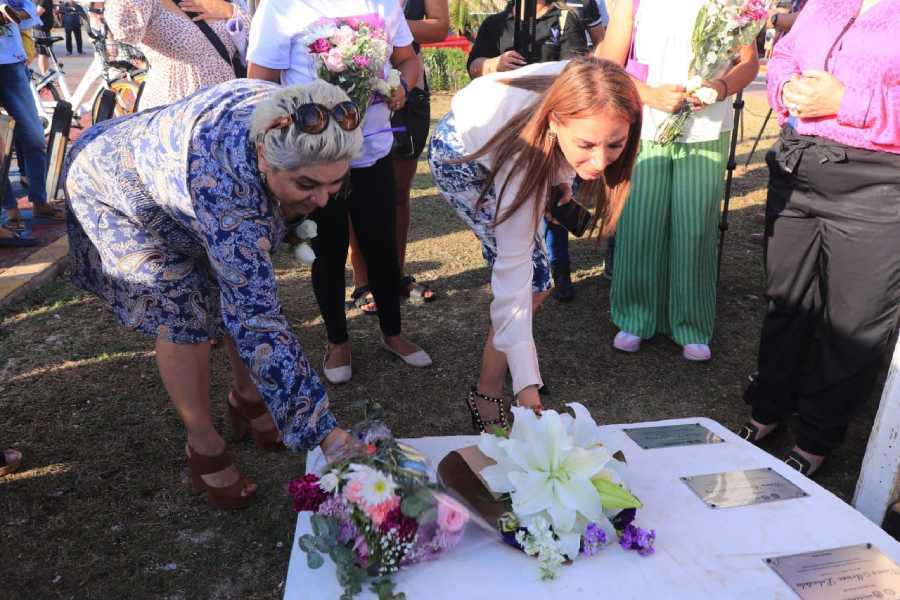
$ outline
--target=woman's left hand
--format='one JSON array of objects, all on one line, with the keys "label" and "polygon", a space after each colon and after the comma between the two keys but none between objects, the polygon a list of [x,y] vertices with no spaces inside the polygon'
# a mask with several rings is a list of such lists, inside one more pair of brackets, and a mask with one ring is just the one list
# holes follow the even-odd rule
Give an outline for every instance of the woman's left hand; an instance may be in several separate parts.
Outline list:
[{"label": "woman's left hand", "polygon": [[406,102],[406,95],[405,88],[401,85],[393,89],[391,97],[387,99],[387,104],[390,110],[394,112],[401,110],[404,106]]},{"label": "woman's left hand", "polygon": [[179,6],[182,11],[198,14],[191,20],[198,21],[203,20],[209,22],[220,20],[227,20],[233,18],[235,9],[233,4],[224,0],[183,0]]},{"label": "woman's left hand", "polygon": [[803,72],[802,76],[794,79],[784,86],[782,96],[784,104],[791,114],[804,119],[831,116],[838,113],[845,87],[839,80],[829,73],[819,70],[809,70]]}]

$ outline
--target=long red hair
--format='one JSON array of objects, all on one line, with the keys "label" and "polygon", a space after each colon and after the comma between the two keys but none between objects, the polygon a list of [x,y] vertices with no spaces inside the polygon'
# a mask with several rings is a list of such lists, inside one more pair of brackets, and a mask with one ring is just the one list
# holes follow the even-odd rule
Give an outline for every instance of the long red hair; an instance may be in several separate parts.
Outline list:
[{"label": "long red hair", "polygon": [[[558,76],[540,75],[501,80],[504,84],[539,93],[537,101],[523,109],[483,147],[460,161],[470,161],[489,154],[493,155],[491,173],[477,202],[483,203],[495,182],[496,174],[506,164],[515,161],[518,170],[524,174],[523,182],[510,203],[503,203],[508,181],[501,182],[497,200],[497,223],[503,222],[533,196],[543,199],[535,204],[535,229],[544,213],[550,194],[550,181],[566,162],[550,130],[551,119],[564,123],[570,119],[586,118],[608,110],[630,123],[626,146],[619,158],[607,167],[601,179],[582,182],[576,197],[581,203],[594,209],[593,226],[602,221],[601,236],[606,237],[613,232],[629,192],[631,175],[639,149],[642,118],[642,105],[637,89],[622,67],[610,61],[588,56],[571,60]],[[501,204],[506,204],[501,215]]]}]

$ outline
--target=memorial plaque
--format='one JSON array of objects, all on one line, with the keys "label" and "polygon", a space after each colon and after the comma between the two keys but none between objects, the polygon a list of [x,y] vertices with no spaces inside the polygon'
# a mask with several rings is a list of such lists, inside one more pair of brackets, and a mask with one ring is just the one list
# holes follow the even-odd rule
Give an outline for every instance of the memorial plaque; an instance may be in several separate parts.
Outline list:
[{"label": "memorial plaque", "polygon": [[770,558],[765,561],[791,588],[803,600],[900,599],[900,566],[869,543],[828,550]]},{"label": "memorial plaque", "polygon": [[777,472],[769,468],[729,472],[680,478],[697,494],[697,496],[711,508],[728,508],[753,505],[808,496],[808,494]]},{"label": "memorial plaque", "polygon": [[680,424],[678,425],[660,426],[641,428],[630,428],[623,430],[637,445],[644,449],[649,449],[696,445],[715,443],[720,443],[724,440],[708,429],[699,424]]}]

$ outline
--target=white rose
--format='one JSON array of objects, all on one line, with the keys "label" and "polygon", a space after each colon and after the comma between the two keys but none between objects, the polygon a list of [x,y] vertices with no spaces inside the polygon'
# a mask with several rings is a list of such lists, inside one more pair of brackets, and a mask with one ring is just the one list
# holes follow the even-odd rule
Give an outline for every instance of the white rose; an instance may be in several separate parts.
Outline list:
[{"label": "white rose", "polygon": [[390,85],[385,81],[377,78],[373,78],[373,89],[378,93],[384,97],[389,98],[392,94],[392,90]]},{"label": "white rose", "polygon": [[293,255],[296,260],[308,265],[312,265],[316,259],[316,255],[310,245],[305,243],[294,246],[293,251]]},{"label": "white rose", "polygon": [[712,104],[718,101],[718,91],[712,88],[706,87],[702,87],[693,93],[696,98],[706,105]]},{"label": "white rose", "polygon": [[311,240],[317,236],[317,225],[315,221],[307,219],[295,227],[295,235],[302,240]]},{"label": "white rose", "polygon": [[701,88],[703,83],[703,79],[698,76],[694,76],[690,78],[685,86],[687,92],[692,93],[697,90]]},{"label": "white rose", "polygon": [[393,89],[401,87],[401,73],[396,69],[391,69],[388,75],[387,80],[387,84]]}]

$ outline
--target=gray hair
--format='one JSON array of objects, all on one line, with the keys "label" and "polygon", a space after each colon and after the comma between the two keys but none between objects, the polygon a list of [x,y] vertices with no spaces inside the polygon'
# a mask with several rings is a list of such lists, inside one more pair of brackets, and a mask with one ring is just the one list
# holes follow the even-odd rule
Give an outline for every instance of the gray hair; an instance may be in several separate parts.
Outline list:
[{"label": "gray hair", "polygon": [[346,132],[332,118],[324,131],[318,134],[309,134],[301,131],[293,121],[289,126],[267,131],[277,119],[292,115],[302,104],[317,103],[329,108],[350,99],[339,87],[321,80],[316,80],[309,83],[287,87],[279,90],[257,105],[253,112],[250,130],[251,138],[261,145],[263,157],[276,170],[290,170],[306,164],[335,161],[354,158],[361,149],[363,141],[362,127]]}]

